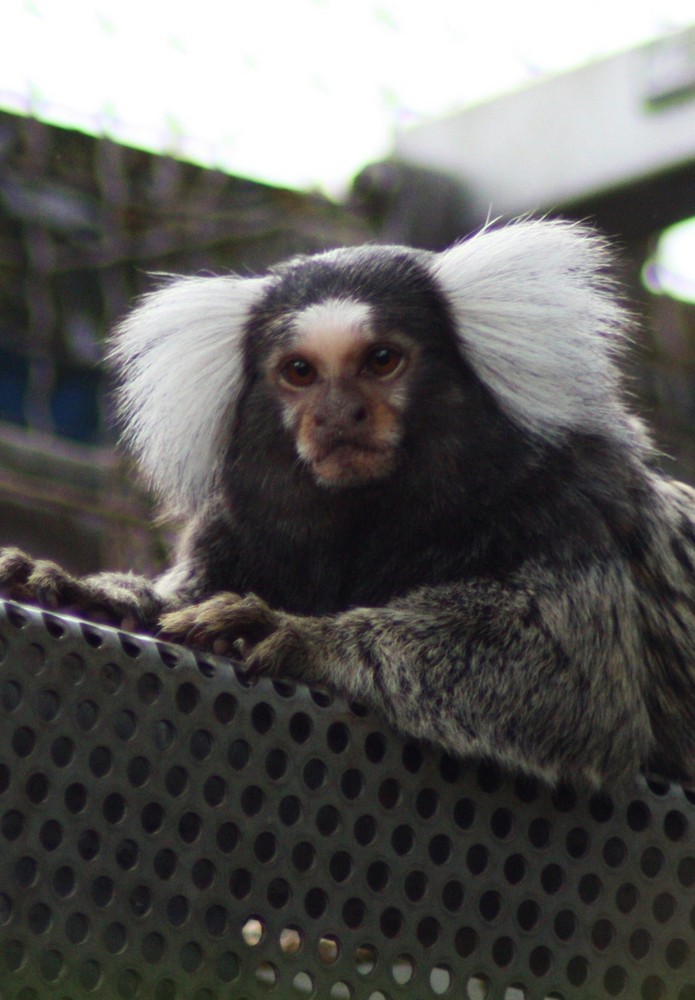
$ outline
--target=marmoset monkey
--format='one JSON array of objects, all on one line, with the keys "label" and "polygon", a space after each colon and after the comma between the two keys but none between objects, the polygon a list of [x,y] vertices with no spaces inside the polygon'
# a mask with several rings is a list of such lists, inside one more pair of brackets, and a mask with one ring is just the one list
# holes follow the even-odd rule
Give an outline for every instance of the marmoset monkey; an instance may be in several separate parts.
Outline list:
[{"label": "marmoset monkey", "polygon": [[614,783],[645,765],[674,778],[692,778],[695,768],[695,493],[659,474],[645,429],[625,406],[615,363],[629,323],[605,272],[611,258],[602,239],[584,227],[561,222],[527,221],[486,231],[442,253],[371,245],[294,259],[259,278],[213,277],[177,279],[152,294],[125,320],[114,342],[126,436],[152,486],[187,522],[173,569],[152,583],[122,573],[75,580],[54,566],[9,549],[0,557],[0,581],[4,594],[60,607],[107,608],[113,619],[202,647],[243,654],[248,670],[324,683],[379,710],[400,730],[458,754],[482,754],[553,781],[582,778],[595,786]]}]

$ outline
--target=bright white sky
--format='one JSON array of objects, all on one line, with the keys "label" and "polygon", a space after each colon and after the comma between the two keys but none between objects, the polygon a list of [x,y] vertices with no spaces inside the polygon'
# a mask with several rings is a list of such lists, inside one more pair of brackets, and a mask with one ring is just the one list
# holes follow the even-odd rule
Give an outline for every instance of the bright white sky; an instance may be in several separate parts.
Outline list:
[{"label": "bright white sky", "polygon": [[130,144],[173,153],[238,174],[289,187],[318,188],[339,196],[359,167],[390,152],[396,131],[425,118],[450,112],[543,75],[561,71],[695,21],[694,0],[348,0],[3,0],[0,40],[0,107],[34,114],[46,120],[108,135]]}]

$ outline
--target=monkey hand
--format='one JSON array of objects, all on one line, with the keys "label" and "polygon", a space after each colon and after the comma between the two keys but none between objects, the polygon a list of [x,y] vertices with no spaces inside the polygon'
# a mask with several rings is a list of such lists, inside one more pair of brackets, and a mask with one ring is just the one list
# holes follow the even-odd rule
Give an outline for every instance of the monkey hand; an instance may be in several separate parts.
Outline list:
[{"label": "monkey hand", "polygon": [[161,612],[161,604],[148,582],[130,574],[105,573],[78,579],[50,560],[35,560],[16,548],[0,549],[0,597],[38,606],[47,610],[58,611],[132,631],[146,631],[147,624]]},{"label": "monkey hand", "polygon": [[199,649],[204,649],[242,662],[247,673],[292,676],[311,680],[320,644],[321,620],[313,618],[296,616],[273,610],[255,595],[240,596],[232,593],[221,593],[199,604],[189,606],[165,615],[161,618],[159,638]]}]

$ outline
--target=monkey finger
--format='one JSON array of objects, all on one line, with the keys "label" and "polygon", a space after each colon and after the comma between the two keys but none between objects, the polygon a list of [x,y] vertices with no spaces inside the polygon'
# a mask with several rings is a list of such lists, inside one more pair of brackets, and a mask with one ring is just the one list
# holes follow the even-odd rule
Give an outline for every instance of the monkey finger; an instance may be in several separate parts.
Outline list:
[{"label": "monkey finger", "polygon": [[139,631],[132,617],[128,618],[122,614],[121,609],[109,607],[101,604],[96,604],[85,607],[79,607],[75,613],[84,617],[93,622],[123,629],[125,631]]},{"label": "monkey finger", "polygon": [[166,630],[159,636],[170,641],[178,641],[189,647],[208,650],[222,656],[227,656],[237,659],[245,659],[262,636],[254,636],[254,627],[245,621],[221,620],[197,620],[186,633],[176,638]]},{"label": "monkey finger", "polygon": [[227,657],[241,663],[245,662],[255,647],[254,644],[243,638],[238,638],[234,640],[224,636],[218,636],[213,639],[211,651],[216,655]]},{"label": "monkey finger", "polygon": [[159,619],[160,634],[184,638],[197,624],[206,625],[224,618],[225,614],[231,610],[241,598],[236,595],[226,593],[217,595],[197,604],[192,604],[164,614]]},{"label": "monkey finger", "polygon": [[245,668],[257,675],[265,674],[303,677],[307,672],[308,649],[306,641],[299,628],[292,624],[286,623],[256,645],[248,653],[244,661]]},{"label": "monkey finger", "polygon": [[34,560],[19,549],[15,547],[8,547],[0,550],[0,581],[7,579],[27,579],[34,564]]},{"label": "monkey finger", "polygon": [[[40,607],[49,610],[57,610],[62,606],[54,589],[47,586],[39,585],[33,588],[33,598]],[[63,609],[69,613],[71,609],[69,605],[62,605]]]},{"label": "monkey finger", "polygon": [[204,650],[211,649],[214,637],[208,633],[204,627],[200,626],[193,626],[179,641],[184,645],[193,648]]},{"label": "monkey finger", "polygon": [[178,611],[162,617],[156,635],[160,640],[184,645],[194,649],[210,651],[218,651],[220,655],[226,655],[225,650],[234,644],[234,636],[229,637],[215,630],[211,624],[191,616],[186,616]]},{"label": "monkey finger", "polygon": [[78,581],[63,570],[56,564],[46,560],[39,560],[34,564],[26,585],[32,595],[32,599],[42,607],[51,610],[66,609],[70,607],[80,608],[84,606],[84,589]]},{"label": "monkey finger", "polygon": [[34,561],[17,548],[0,549],[0,595],[10,599],[21,600],[31,598],[26,586],[34,565]]},{"label": "monkey finger", "polygon": [[[211,650],[213,654],[226,657],[232,657],[238,642],[233,642],[227,638],[218,636],[212,639]],[[234,657],[241,659],[244,657]]]},{"label": "monkey finger", "polygon": [[180,644],[196,650],[211,652],[215,655],[225,657],[244,664],[250,650],[254,647],[243,639],[225,635],[214,634],[203,628],[194,626],[185,635],[177,635],[167,631],[161,631],[156,635],[160,640]]},{"label": "monkey finger", "polygon": [[271,634],[278,626],[280,618],[256,597],[239,598],[235,595],[219,595],[200,604],[164,615],[160,621],[160,638],[198,648],[211,649],[216,642],[221,655],[227,655],[239,641],[243,652]]},{"label": "monkey finger", "polygon": [[126,614],[120,621],[119,626],[123,631],[134,632],[141,631],[144,624],[142,615],[134,614],[131,612]]}]

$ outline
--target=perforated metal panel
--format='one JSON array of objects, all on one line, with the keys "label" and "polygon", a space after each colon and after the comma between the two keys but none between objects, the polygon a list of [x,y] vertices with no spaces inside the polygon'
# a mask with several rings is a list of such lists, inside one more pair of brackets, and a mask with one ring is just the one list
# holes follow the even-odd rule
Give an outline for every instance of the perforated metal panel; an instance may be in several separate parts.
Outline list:
[{"label": "perforated metal panel", "polygon": [[328,694],[265,680],[246,687],[225,661],[0,602],[0,997],[4,1000],[59,998],[250,1000],[263,996],[333,1000],[586,998],[623,997],[632,1000],[695,999],[695,803],[679,789],[641,783],[613,798],[578,799],[569,788],[552,795],[532,782],[502,777],[494,768],[461,763],[396,736],[377,718]]}]

